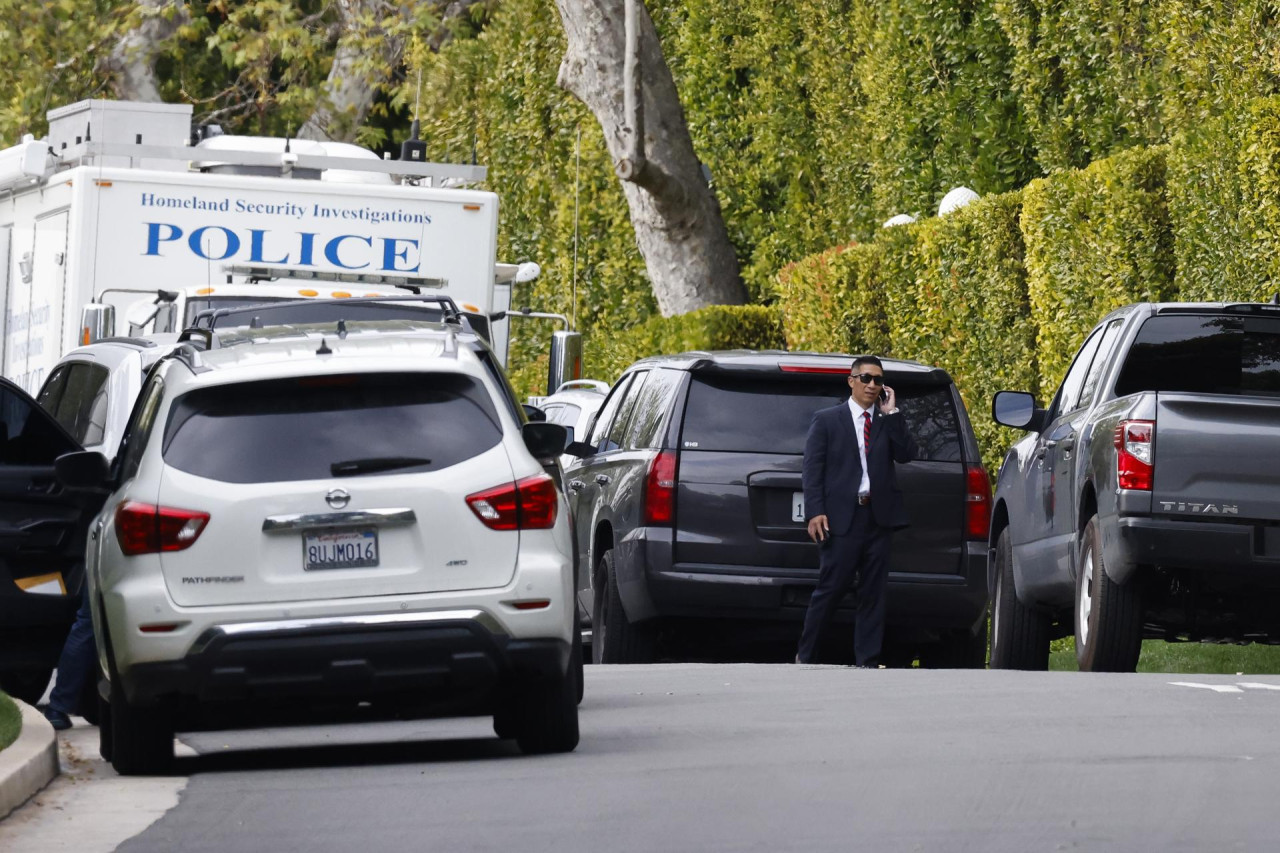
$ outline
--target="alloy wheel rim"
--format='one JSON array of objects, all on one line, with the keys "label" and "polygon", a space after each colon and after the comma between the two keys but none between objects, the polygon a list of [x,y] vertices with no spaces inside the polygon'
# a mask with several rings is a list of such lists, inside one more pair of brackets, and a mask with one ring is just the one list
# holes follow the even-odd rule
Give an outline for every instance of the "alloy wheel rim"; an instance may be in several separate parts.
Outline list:
[{"label": "alloy wheel rim", "polygon": [[1078,598],[1077,629],[1078,640],[1082,648],[1087,648],[1089,637],[1089,619],[1092,609],[1093,559],[1092,548],[1087,548],[1083,565]]}]

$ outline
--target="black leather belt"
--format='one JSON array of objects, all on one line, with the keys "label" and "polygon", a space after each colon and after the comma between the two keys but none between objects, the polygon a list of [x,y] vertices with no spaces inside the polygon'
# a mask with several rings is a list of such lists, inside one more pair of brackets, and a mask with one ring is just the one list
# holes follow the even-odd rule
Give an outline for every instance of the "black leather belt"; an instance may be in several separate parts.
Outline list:
[{"label": "black leather belt", "polygon": [[858,499],[858,505],[863,506],[869,505],[871,503],[871,499],[869,495],[859,495],[857,501]]}]

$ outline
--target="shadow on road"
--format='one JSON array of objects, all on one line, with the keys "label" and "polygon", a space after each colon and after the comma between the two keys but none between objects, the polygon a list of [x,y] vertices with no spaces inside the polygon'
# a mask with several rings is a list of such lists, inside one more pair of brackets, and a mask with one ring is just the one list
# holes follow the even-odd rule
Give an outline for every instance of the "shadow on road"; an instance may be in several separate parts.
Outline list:
[{"label": "shadow on road", "polygon": [[514,741],[494,738],[469,738],[440,740],[398,741],[379,743],[354,743],[335,745],[307,745],[267,748],[242,748],[176,758],[173,770],[176,775],[195,775],[203,773],[282,769],[329,768],[420,763],[440,763],[523,757]]}]

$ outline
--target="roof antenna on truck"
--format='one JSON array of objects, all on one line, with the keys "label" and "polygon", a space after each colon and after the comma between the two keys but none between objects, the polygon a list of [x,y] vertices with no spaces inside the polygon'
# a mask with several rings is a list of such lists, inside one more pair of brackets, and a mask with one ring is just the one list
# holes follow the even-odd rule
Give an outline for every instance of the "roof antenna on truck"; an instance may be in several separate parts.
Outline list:
[{"label": "roof antenna on truck", "polygon": [[400,159],[409,161],[422,162],[426,161],[426,144],[420,138],[420,117],[422,74],[420,67],[418,73],[417,96],[414,109],[414,116],[410,128],[410,138],[403,141],[401,146]]}]

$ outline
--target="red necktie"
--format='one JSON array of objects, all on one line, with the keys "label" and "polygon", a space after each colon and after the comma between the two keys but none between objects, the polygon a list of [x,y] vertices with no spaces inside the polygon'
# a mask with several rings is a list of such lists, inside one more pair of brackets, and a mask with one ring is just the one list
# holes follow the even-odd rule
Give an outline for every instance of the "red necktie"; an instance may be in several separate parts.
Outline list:
[{"label": "red necktie", "polygon": [[864,412],[864,426],[863,430],[864,444],[865,451],[869,458],[871,439],[871,412]]}]

